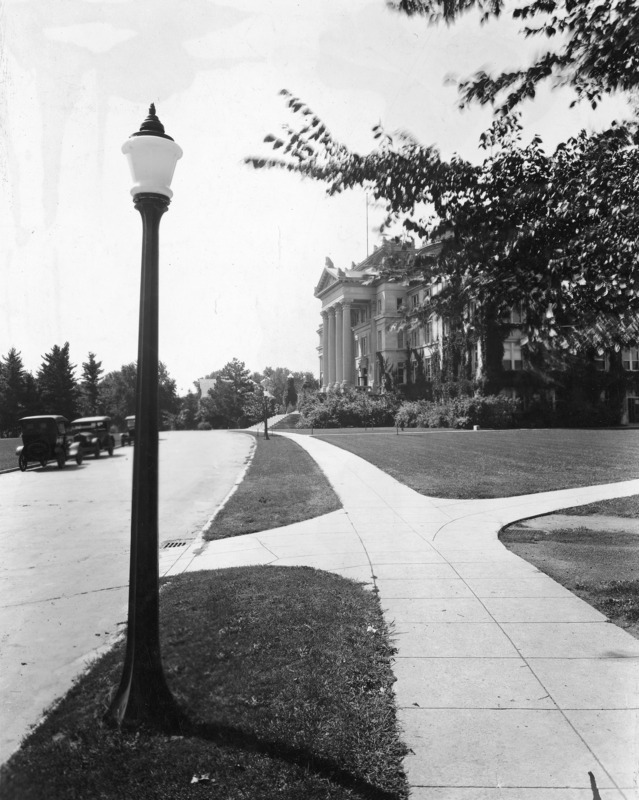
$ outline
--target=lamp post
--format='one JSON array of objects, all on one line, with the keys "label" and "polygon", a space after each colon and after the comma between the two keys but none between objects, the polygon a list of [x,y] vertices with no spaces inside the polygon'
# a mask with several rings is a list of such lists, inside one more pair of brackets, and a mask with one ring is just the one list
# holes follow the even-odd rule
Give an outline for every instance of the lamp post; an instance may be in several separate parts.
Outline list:
[{"label": "lamp post", "polygon": [[158,357],[158,279],[159,223],[173,196],[170,186],[177,160],[182,156],[182,150],[165,132],[152,104],[140,129],[125,142],[121,150],[127,157],[134,185],[131,191],[135,207],[141,215],[143,228],[136,403],[136,446],[134,452],[133,469],[129,595],[126,655],[120,684],[107,712],[106,718],[120,725],[150,723],[164,727],[174,725],[178,719],[177,706],[166,683],[162,667],[159,639],[158,462],[159,406]]},{"label": "lamp post", "polygon": [[270,386],[270,382],[267,377],[260,382],[262,389],[263,414],[264,426],[264,436],[265,440],[269,440],[268,429],[268,400],[274,397],[273,396],[267,387]]}]

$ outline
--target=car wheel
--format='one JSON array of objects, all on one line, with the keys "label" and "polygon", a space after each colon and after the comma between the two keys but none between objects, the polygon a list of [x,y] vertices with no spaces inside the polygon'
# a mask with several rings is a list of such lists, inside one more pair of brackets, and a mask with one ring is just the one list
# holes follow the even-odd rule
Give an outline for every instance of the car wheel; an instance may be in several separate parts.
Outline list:
[{"label": "car wheel", "polygon": [[47,459],[45,458],[41,458],[40,460],[40,464],[43,468],[47,466]]},{"label": "car wheel", "polygon": [[94,456],[96,459],[100,457],[100,447],[99,443],[95,445],[94,452]]},{"label": "car wheel", "polygon": [[62,468],[65,466],[66,458],[65,454],[60,452],[57,456],[57,462],[58,468]]},{"label": "car wheel", "polygon": [[77,465],[81,465],[83,461],[83,455],[81,450],[80,449],[76,455],[75,460]]},{"label": "car wheel", "polygon": [[20,453],[18,461],[19,469],[24,472],[27,468],[28,463],[26,455],[24,453]]},{"label": "car wheel", "polygon": [[114,452],[114,442],[110,439],[107,450],[109,456],[113,456]]}]

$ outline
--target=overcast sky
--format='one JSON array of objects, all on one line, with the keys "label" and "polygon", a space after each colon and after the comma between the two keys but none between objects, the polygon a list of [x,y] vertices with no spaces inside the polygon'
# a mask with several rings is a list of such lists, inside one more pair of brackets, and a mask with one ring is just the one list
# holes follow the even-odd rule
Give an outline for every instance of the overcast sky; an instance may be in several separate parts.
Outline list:
[{"label": "overcast sky", "polygon": [[[279,92],[284,87],[303,99],[342,141],[365,152],[375,146],[370,129],[380,121],[387,130],[408,129],[424,144],[437,144],[446,157],[456,152],[476,161],[478,136],[490,124],[487,110],[458,111],[456,90],[445,78],[467,76],[480,67],[511,67],[528,62],[540,44],[523,42],[511,21],[479,27],[474,16],[451,28],[429,28],[424,21],[388,12],[383,0],[5,0],[0,7],[1,119],[0,259],[4,287],[0,317],[0,355],[16,346],[27,368],[35,373],[52,345],[70,342],[72,360],[79,367],[92,350],[108,372],[136,359],[142,224],[130,198],[130,178],[121,145],[141,124],[152,101],[167,131],[185,151],[175,173],[173,201],[161,224],[160,355],[183,393],[198,379],[237,356],[252,370],[281,366],[318,373],[317,351],[320,303],[312,296],[327,255],[341,268],[362,260],[379,240],[374,230],[382,214],[370,208],[367,225],[363,191],[327,199],[322,186],[274,171],[255,172],[242,164],[243,157],[271,153],[261,140],[290,119]],[[594,128],[625,115],[622,100],[608,101],[596,114],[584,105],[571,113],[565,93],[544,91],[524,112],[528,134],[539,133],[551,147],[583,127]]]}]

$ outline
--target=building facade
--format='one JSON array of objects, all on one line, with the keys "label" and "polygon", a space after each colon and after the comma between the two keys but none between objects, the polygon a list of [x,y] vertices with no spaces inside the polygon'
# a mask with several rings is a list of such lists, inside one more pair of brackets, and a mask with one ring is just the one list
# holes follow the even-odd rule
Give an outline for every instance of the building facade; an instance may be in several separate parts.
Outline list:
[{"label": "building facade", "polygon": [[[404,330],[398,327],[406,310],[424,309],[441,288],[406,273],[404,279],[397,279],[403,263],[408,266],[417,256],[436,257],[442,245],[435,243],[416,249],[412,244],[385,241],[370,256],[346,270],[335,267],[328,258],[314,293],[322,303],[318,345],[320,384],[324,391],[351,386],[380,393],[393,386],[406,389],[419,383],[427,387],[442,362],[445,343],[449,337],[448,322],[435,314],[422,314],[422,322]],[[468,344],[460,356],[465,377],[476,380],[486,375],[488,362],[492,358],[493,391],[520,397],[529,404],[541,398],[554,406],[557,401],[609,403],[622,424],[639,424],[639,348],[603,356],[593,354],[588,366],[592,373],[607,373],[581,380],[578,375],[566,380],[570,368],[563,364],[541,368],[528,360],[523,330],[517,327],[522,321],[520,311],[512,309],[508,320],[502,320],[503,335],[493,341],[477,340]],[[384,277],[389,260],[394,268],[393,280]]]}]

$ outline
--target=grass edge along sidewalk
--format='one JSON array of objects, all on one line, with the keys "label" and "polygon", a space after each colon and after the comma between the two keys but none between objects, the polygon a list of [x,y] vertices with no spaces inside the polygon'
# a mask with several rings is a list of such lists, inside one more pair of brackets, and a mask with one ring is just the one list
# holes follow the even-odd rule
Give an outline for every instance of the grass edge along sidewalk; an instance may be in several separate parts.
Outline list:
[{"label": "grass edge along sidewalk", "polygon": [[256,436],[256,449],[245,478],[217,515],[205,535],[206,540],[220,539],[280,527],[309,519],[329,513],[342,507],[339,499],[327,479],[314,461],[302,447],[289,439],[275,435],[266,440]]},{"label": "grass edge along sidewalk", "polygon": [[129,796],[141,800],[191,800],[214,796],[229,800],[281,798],[403,800],[408,794],[401,761],[407,751],[398,736],[391,665],[393,650],[376,594],[345,578],[305,567],[260,566],[185,574],[171,579],[162,588],[162,655],[169,684],[185,715],[185,726],[172,732],[118,731],[102,723],[110,692],[117,686],[123,655],[123,642],[101,658],[76,684],[0,771],[0,796],[5,800],[114,800]]}]

